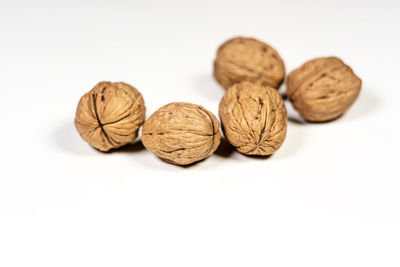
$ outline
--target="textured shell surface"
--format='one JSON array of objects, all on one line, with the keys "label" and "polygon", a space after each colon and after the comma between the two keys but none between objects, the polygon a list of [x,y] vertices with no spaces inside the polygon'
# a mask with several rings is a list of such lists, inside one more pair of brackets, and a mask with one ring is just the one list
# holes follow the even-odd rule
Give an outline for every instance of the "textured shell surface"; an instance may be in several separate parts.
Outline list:
[{"label": "textured shell surface", "polygon": [[282,98],[278,91],[273,88],[264,85],[260,83],[243,82],[235,85],[228,89],[221,101],[219,107],[219,114],[223,127],[225,135],[230,143],[237,148],[239,152],[249,155],[257,155],[264,156],[272,154],[279,149],[286,137],[287,123],[287,112]]},{"label": "textured shell surface", "polygon": [[298,68],[292,71],[288,77],[287,84],[287,95],[294,107],[300,114],[306,120],[319,122],[328,121],[336,118],[343,114],[346,110],[350,108],[359,95],[362,83],[360,78],[356,76],[350,67],[343,63],[343,61],[336,57],[328,57],[326,58],[318,58],[307,62]]},{"label": "textured shell surface", "polygon": [[142,134],[142,142],[146,148],[162,159],[168,162],[179,165],[187,165],[205,158],[211,155],[217,148],[220,142],[219,120],[210,112],[201,106],[189,103],[181,102],[174,102],[166,105],[157,110],[143,125]]},{"label": "textured shell surface", "polygon": [[244,81],[249,81],[254,82],[258,81],[263,82],[272,87],[277,89],[283,82],[285,75],[285,67],[282,59],[276,50],[267,44],[252,38],[237,37],[229,40],[220,46],[217,52],[217,56],[214,62],[214,76],[219,83],[227,90],[231,85]]},{"label": "textured shell surface", "polygon": [[145,119],[145,112],[146,110],[142,96],[134,87],[122,82],[110,83],[112,82],[99,82],[92,90],[87,93],[80,99],[76,112],[75,125],[82,138],[94,147],[102,151],[107,151],[113,148],[117,148],[132,142],[137,138],[138,131]]}]

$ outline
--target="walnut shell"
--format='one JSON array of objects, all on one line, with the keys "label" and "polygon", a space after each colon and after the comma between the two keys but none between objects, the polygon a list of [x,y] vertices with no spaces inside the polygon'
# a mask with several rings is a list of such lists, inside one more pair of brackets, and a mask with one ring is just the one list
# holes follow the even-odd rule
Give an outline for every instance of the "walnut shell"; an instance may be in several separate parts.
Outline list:
[{"label": "walnut shell", "polygon": [[218,119],[210,112],[198,105],[181,102],[167,104],[159,109],[144,123],[142,131],[142,141],[144,146],[150,151],[167,162],[179,165],[187,165],[201,160],[211,155],[216,150],[220,143],[220,135]]},{"label": "walnut shell", "polygon": [[94,147],[102,151],[107,151],[113,148],[117,148],[132,142],[137,138],[138,131],[145,119],[145,112],[146,110],[142,96],[135,88],[125,83],[121,82],[112,83],[103,81],[98,83],[93,89],[81,97],[76,111],[75,126],[82,138]]},{"label": "walnut shell", "polygon": [[272,154],[279,149],[286,137],[287,123],[287,112],[282,98],[278,91],[261,83],[242,82],[234,85],[227,90],[220,103],[219,108],[219,114],[225,135],[229,142],[240,152],[249,155],[257,155],[264,156]]},{"label": "walnut shell", "polygon": [[318,58],[307,62],[300,67],[292,71],[288,77],[287,84],[287,95],[294,107],[300,114],[305,119],[309,121],[322,122],[331,120],[336,118],[343,114],[356,100],[361,90],[361,79],[355,75],[350,67],[344,64],[343,61],[336,57],[328,57],[326,58]]},{"label": "walnut shell", "polygon": [[254,82],[259,81],[264,83],[269,86],[277,89],[283,82],[285,75],[285,68],[284,63],[277,51],[267,44],[252,38],[237,37],[229,40],[220,46],[217,52],[217,56],[214,62],[214,78],[226,89],[227,89],[234,84],[244,81],[249,81]]}]

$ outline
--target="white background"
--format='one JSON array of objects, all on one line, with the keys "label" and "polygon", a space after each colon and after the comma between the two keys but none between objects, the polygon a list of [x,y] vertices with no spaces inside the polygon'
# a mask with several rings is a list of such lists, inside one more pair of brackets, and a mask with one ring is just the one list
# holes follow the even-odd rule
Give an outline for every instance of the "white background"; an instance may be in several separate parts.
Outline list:
[{"label": "white background", "polygon": [[[64,1],[2,1],[0,5],[0,142],[0,266],[97,266],[186,266],[253,266],[400,266],[400,214],[399,121],[400,1],[393,1],[239,1]],[[363,80],[362,92],[356,103],[343,117],[330,123],[316,124],[302,123],[288,102],[290,118],[287,138],[281,149],[267,160],[249,158],[232,150],[226,143],[209,159],[187,168],[166,164],[137,143],[114,153],[102,153],[93,149],[80,138],[73,125],[76,106],[80,97],[101,80],[124,81],[137,87],[144,96],[148,117],[160,106],[175,101],[187,101],[202,105],[215,114],[224,91],[212,78],[212,65],[217,47],[225,40],[238,35],[255,37],[272,45],[283,57],[288,73],[307,60],[317,57],[335,55],[343,59]]]}]

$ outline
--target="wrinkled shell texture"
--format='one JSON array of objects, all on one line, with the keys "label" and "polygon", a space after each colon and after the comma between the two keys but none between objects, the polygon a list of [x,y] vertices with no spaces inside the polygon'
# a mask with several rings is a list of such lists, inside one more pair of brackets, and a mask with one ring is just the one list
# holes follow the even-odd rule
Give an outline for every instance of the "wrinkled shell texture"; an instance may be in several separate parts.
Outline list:
[{"label": "wrinkled shell texture", "polygon": [[94,147],[102,151],[107,151],[113,148],[117,148],[132,142],[136,139],[139,128],[143,123],[145,119],[145,108],[144,101],[140,93],[133,87],[127,84],[120,82],[113,83],[109,82],[100,82],[89,92],[84,95],[80,100],[76,112],[75,125],[82,138]]},{"label": "wrinkled shell texture", "polygon": [[247,82],[243,82],[232,86],[225,94],[220,103],[219,108],[219,114],[223,127],[225,135],[229,142],[240,152],[249,155],[257,155],[264,156],[272,154],[279,149],[286,137],[287,123],[287,112],[282,98],[278,91],[273,88],[264,85]]},{"label": "wrinkled shell texture", "polygon": [[166,105],[157,110],[145,123],[142,130],[142,141],[145,147],[159,157],[167,162],[179,165],[186,165],[203,159],[209,156],[216,150],[220,143],[220,135],[218,119],[210,112],[205,109],[201,106],[188,103],[179,102]]},{"label": "wrinkled shell texture", "polygon": [[214,78],[226,89],[227,89],[234,84],[244,81],[249,81],[254,82],[258,81],[264,83],[269,86],[277,89],[283,82],[285,75],[285,68],[284,63],[277,51],[267,44],[252,38],[237,37],[229,40],[219,47],[216,59],[214,62]]},{"label": "wrinkled shell texture", "polygon": [[336,118],[343,114],[356,100],[361,90],[361,80],[353,72],[351,68],[343,63],[339,58],[332,57],[326,58],[318,58],[307,62],[303,65],[295,70],[288,76],[287,85],[287,95],[294,107],[300,114],[306,120],[319,122],[328,121]]}]

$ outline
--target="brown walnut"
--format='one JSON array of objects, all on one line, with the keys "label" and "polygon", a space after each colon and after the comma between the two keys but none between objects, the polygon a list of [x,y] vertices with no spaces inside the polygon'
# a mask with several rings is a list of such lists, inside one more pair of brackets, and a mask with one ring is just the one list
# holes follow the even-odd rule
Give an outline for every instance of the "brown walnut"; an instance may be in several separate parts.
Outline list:
[{"label": "brown walnut", "polygon": [[218,119],[210,112],[201,106],[193,104],[181,102],[167,104],[159,109],[144,123],[142,131],[142,141],[144,146],[153,153],[167,162],[179,165],[187,165],[201,160],[211,155],[216,150],[220,143],[220,135]]},{"label": "brown walnut", "polygon": [[278,150],[282,144],[286,136],[287,124],[287,112],[282,98],[278,91],[261,83],[242,82],[234,85],[227,90],[220,103],[219,108],[219,114],[225,135],[229,142],[240,152],[249,155],[257,155],[264,156],[272,154]]},{"label": "brown walnut", "polygon": [[361,90],[361,79],[355,75],[350,67],[346,65],[338,57],[328,57],[326,58],[318,58],[307,62],[300,67],[292,71],[288,77],[287,84],[287,95],[294,107],[305,120],[319,122],[328,121],[336,118],[343,114],[356,100]]},{"label": "brown walnut", "polygon": [[237,37],[229,40],[220,46],[217,52],[217,56],[214,62],[214,78],[226,89],[227,89],[234,84],[244,81],[249,81],[254,82],[259,81],[264,83],[271,87],[278,89],[285,77],[285,68],[284,63],[277,51],[267,44],[252,38]]},{"label": "brown walnut", "polygon": [[145,119],[145,112],[146,110],[142,96],[134,87],[122,82],[110,83],[112,82],[99,82],[93,89],[81,97],[76,111],[75,126],[82,138],[94,147],[102,151],[107,151],[113,148],[117,148],[132,142],[136,139],[140,127],[143,123]]}]

